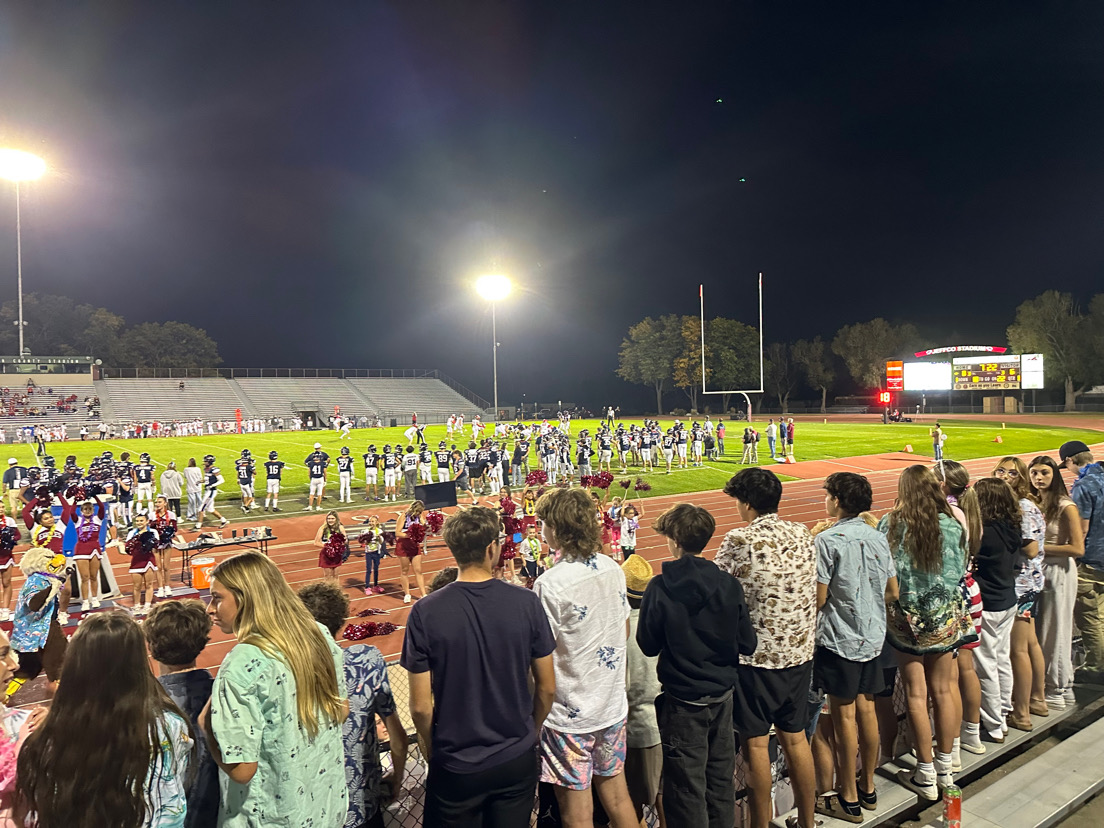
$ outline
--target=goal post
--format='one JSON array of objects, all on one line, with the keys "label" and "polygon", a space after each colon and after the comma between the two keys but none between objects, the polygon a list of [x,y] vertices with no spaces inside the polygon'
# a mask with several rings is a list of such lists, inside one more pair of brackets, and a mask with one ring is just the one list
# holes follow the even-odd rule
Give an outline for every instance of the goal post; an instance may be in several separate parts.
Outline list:
[{"label": "goal post", "polygon": [[702,395],[715,395],[738,394],[743,396],[747,404],[747,416],[750,423],[752,412],[752,408],[749,394],[756,393],[764,393],[765,383],[763,312],[763,275],[760,271],[758,281],[758,321],[760,382],[758,388],[750,389],[707,390],[706,372],[705,327],[704,300],[704,284],[699,284],[701,347]]}]

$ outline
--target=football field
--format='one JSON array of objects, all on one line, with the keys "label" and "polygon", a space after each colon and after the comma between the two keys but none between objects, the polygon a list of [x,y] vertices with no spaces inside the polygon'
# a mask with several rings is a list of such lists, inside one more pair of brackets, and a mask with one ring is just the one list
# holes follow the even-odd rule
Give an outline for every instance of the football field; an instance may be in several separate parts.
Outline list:
[{"label": "football field", "polygon": [[[204,454],[212,454],[226,479],[219,502],[237,500],[233,464],[243,448],[250,449],[258,466],[257,493],[259,502],[264,492],[263,463],[273,449],[287,465],[283,474],[282,497],[307,494],[307,474],[304,462],[318,441],[331,458],[327,501],[335,500],[337,481],[333,460],[345,444],[356,459],[354,492],[362,495],[364,478],[361,456],[371,443],[380,451],[385,444],[407,443],[401,428],[353,429],[346,440],[331,430],[202,435],[194,437],[73,441],[47,445],[59,468],[70,453],[76,456],[78,464],[86,469],[92,457],[107,449],[117,458],[126,450],[136,462],[139,452],[149,452],[160,473],[171,459],[182,472],[191,457],[201,466]],[[795,456],[798,461],[831,459],[902,451],[906,444],[911,445],[920,463],[933,456],[928,424],[896,424],[819,421],[798,421],[795,432]],[[1000,422],[940,420],[947,435],[945,457],[960,460],[1014,454],[1054,452],[1063,441],[1079,438],[1090,444],[1100,441],[1100,432],[1083,429],[1034,425],[1018,425],[1002,429]],[[725,454],[696,468],[648,473],[633,465],[622,475],[615,459],[613,471],[616,481],[644,478],[651,486],[645,497],[720,489],[741,466],[743,422],[726,421]],[[6,448],[21,464],[34,465],[33,445],[12,443]],[[445,425],[429,425],[424,433],[432,450],[447,436]],[[582,420],[570,423],[573,438],[584,427],[595,433],[600,421]],[[764,436],[759,443],[759,465],[774,467]],[[463,449],[471,438],[469,425],[466,435],[447,441]],[[755,421],[754,426],[763,435],[767,423]],[[625,492],[615,481],[610,495]],[[530,469],[538,468],[534,452],[530,457]],[[296,504],[289,500],[281,505],[294,511]],[[785,480],[785,465],[774,468]],[[674,419],[663,419],[660,423],[665,429]],[[626,426],[641,420],[625,419]],[[687,426],[693,420],[682,418]],[[596,458],[591,459],[597,472]]]}]

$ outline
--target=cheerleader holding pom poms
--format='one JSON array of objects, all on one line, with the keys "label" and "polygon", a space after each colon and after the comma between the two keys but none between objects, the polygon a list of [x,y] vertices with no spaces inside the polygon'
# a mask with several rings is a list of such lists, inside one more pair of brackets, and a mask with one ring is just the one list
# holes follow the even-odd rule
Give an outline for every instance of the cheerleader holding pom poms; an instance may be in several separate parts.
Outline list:
[{"label": "cheerleader holding pom poms", "polygon": [[21,538],[21,534],[14,519],[6,514],[4,502],[0,499],[0,621],[10,621],[11,614],[10,610],[12,597],[12,570],[14,563],[12,551]]},{"label": "cheerleader holding pom poms", "polygon": [[145,615],[150,611],[154,589],[157,582],[158,572],[156,561],[156,551],[159,541],[158,535],[148,524],[147,515],[139,513],[133,516],[134,526],[127,535],[124,547],[125,553],[130,555],[131,559],[129,569],[132,579],[132,612],[136,615]]},{"label": "cheerleader holding pom poms", "polygon": [[315,543],[320,546],[319,565],[323,570],[324,579],[338,580],[337,569],[348,558],[349,550],[347,538],[339,517],[337,511],[329,511],[326,516],[324,522],[316,532]]},{"label": "cheerleader holding pom poms", "polygon": [[423,596],[427,594],[421,564],[422,547],[426,534],[426,527],[423,522],[424,503],[416,499],[405,512],[398,513],[396,525],[396,554],[400,563],[400,579],[404,594],[404,603],[410,604],[412,599],[409,586],[409,572],[413,568],[417,585]]},{"label": "cheerleader holding pom poms", "polygon": [[178,517],[168,508],[168,500],[163,496],[158,496],[155,501],[153,518],[150,522],[150,528],[158,535],[158,541],[156,549],[158,562],[158,580],[160,585],[156,592],[157,597],[172,598],[172,590],[169,582],[171,573],[172,543],[178,527]]}]

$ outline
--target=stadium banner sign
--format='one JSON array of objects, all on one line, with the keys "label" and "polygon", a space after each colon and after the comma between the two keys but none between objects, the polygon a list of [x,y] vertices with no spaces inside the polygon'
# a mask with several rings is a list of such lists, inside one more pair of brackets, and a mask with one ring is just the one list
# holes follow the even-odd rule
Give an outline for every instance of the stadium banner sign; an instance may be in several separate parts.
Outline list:
[{"label": "stadium banner sign", "polygon": [[957,345],[955,346],[946,346],[919,351],[914,353],[915,358],[921,358],[935,355],[951,353],[982,353],[1005,354],[1008,348],[999,346],[971,345]]}]

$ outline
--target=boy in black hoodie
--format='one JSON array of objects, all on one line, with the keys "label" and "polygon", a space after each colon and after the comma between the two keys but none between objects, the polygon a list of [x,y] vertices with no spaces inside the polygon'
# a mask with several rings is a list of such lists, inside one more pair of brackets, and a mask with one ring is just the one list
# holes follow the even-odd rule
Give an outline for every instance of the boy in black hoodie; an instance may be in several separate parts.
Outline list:
[{"label": "boy in black hoodie", "polygon": [[664,691],[655,701],[663,749],[663,799],[668,825],[733,828],[735,809],[733,778],[735,759],[732,696],[741,654],[750,656],[758,643],[740,583],[700,556],[715,531],[715,520],[706,509],[688,504],[678,504],[659,516],[652,528],[665,538],[673,560],[663,563],[662,573],[651,580],[643,596],[636,638],[643,654],[659,657],[657,672]]}]

